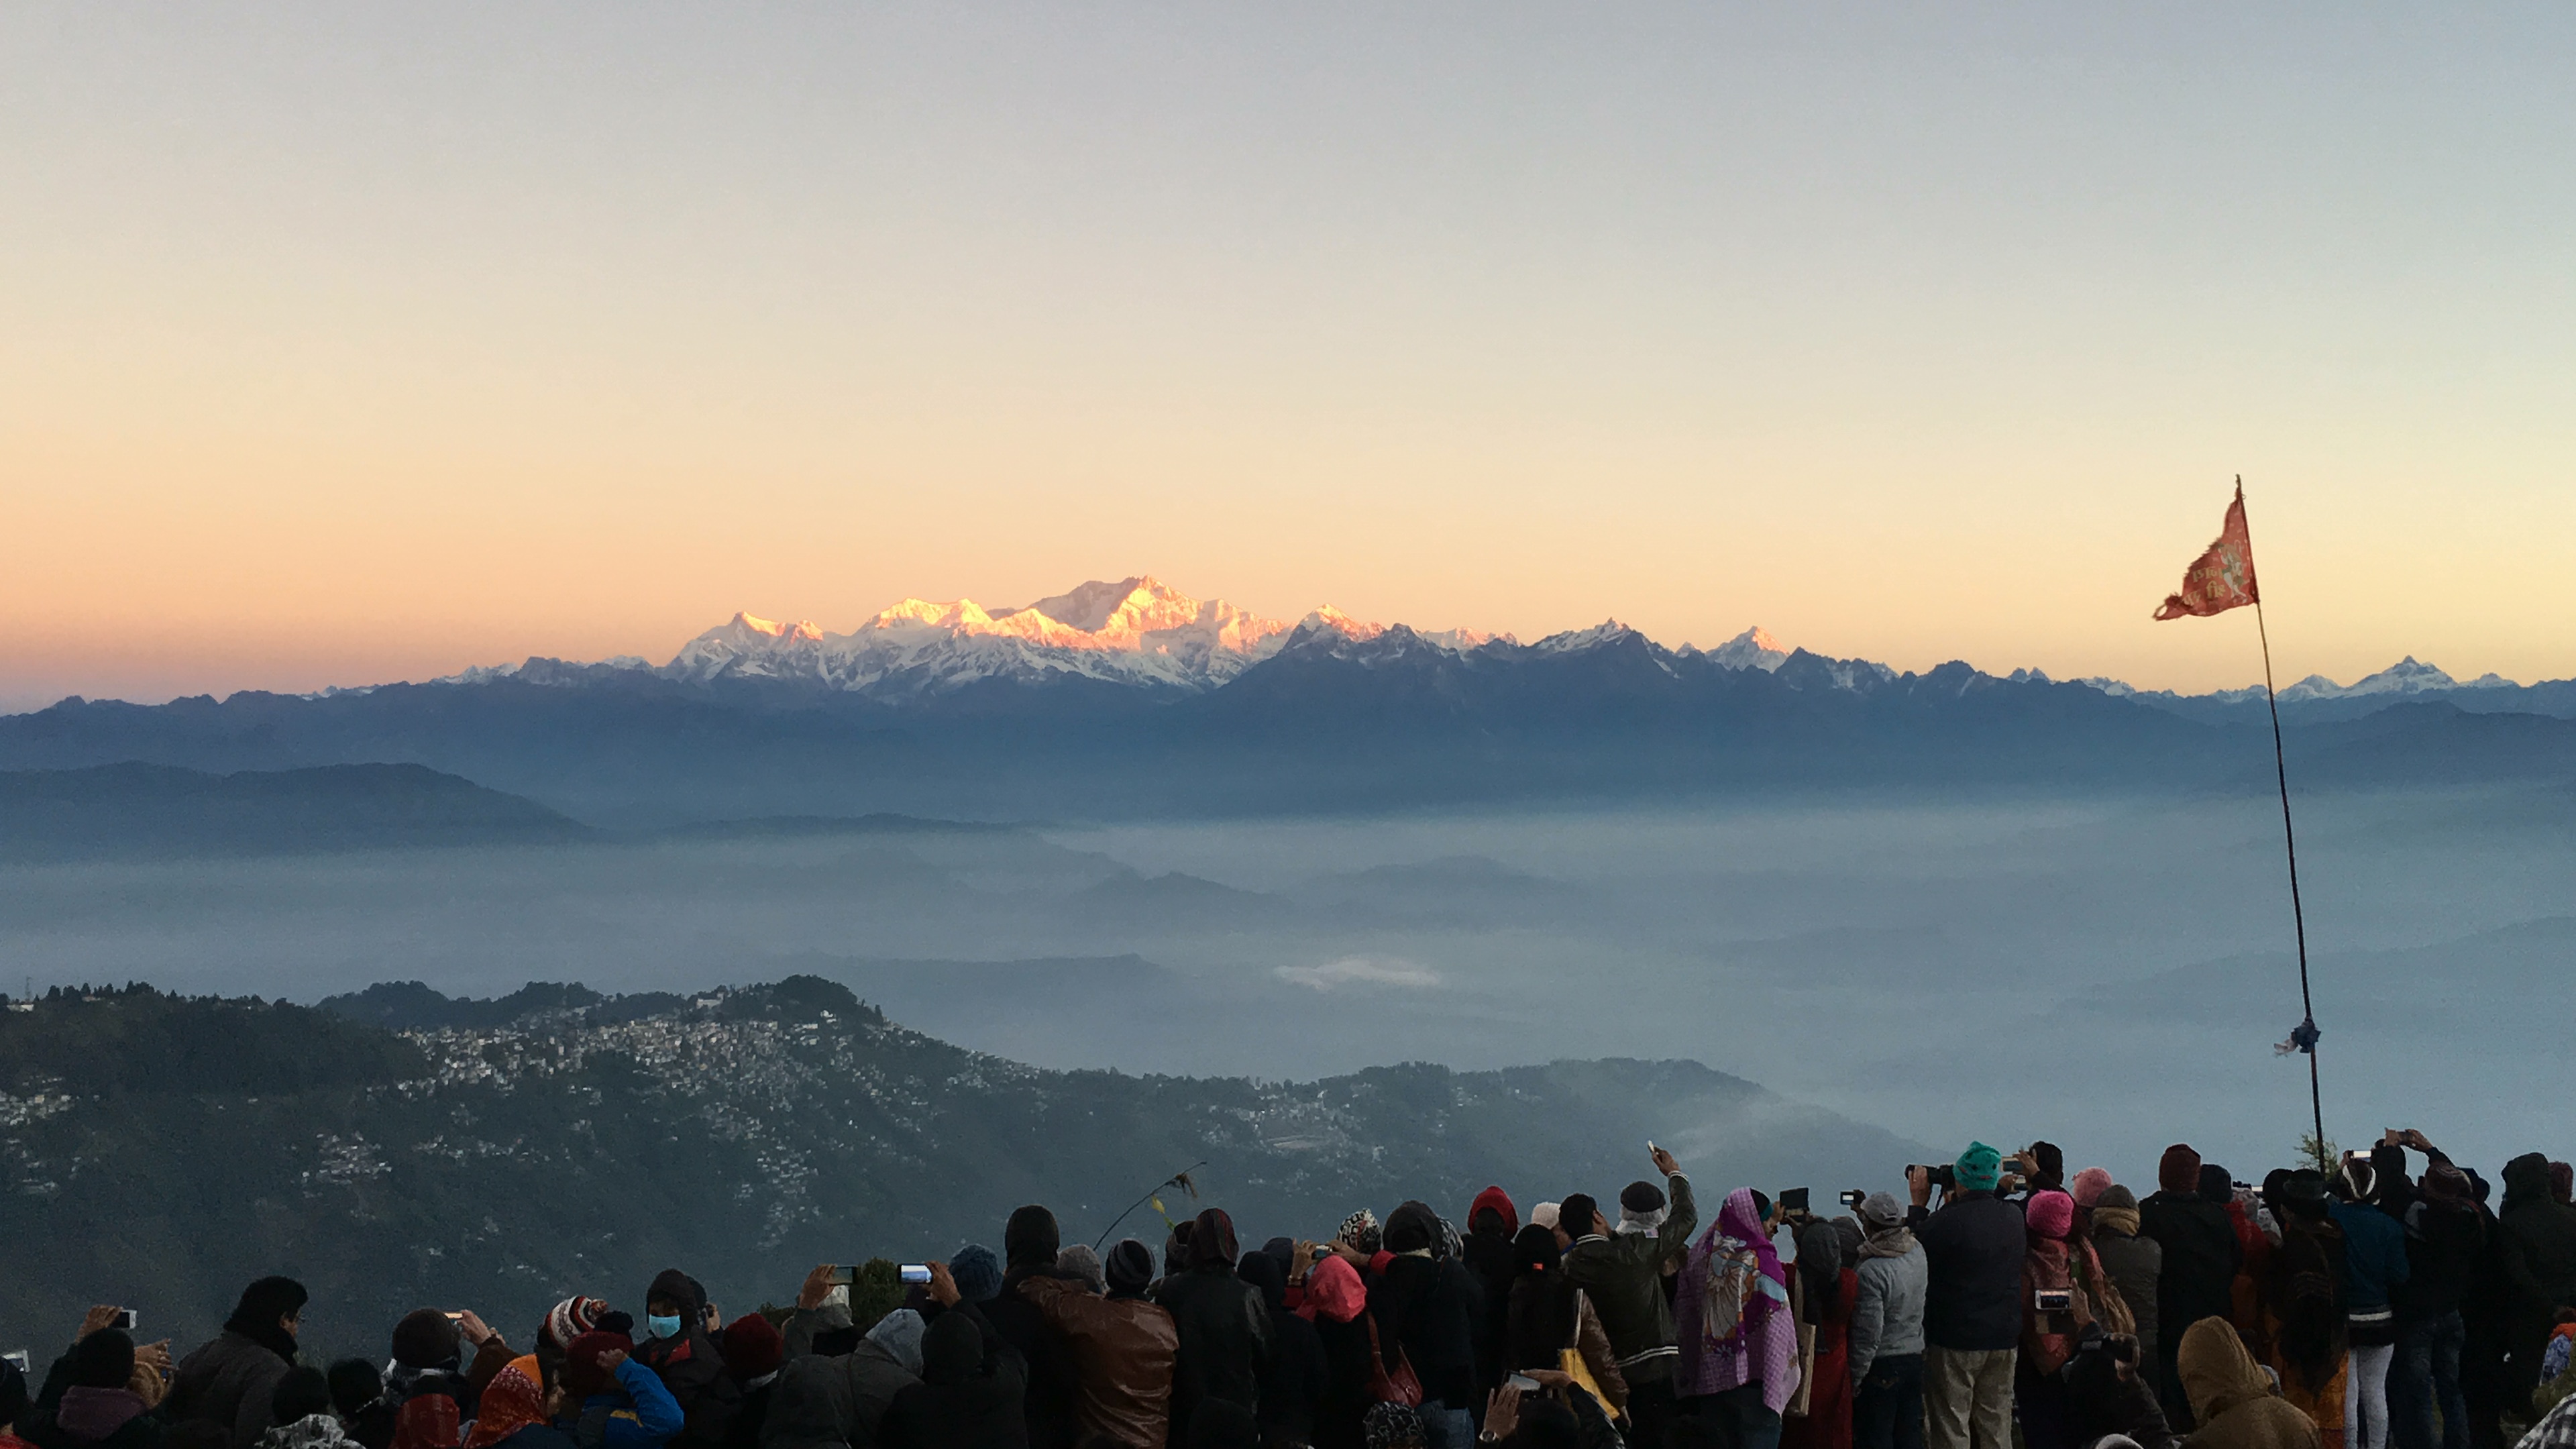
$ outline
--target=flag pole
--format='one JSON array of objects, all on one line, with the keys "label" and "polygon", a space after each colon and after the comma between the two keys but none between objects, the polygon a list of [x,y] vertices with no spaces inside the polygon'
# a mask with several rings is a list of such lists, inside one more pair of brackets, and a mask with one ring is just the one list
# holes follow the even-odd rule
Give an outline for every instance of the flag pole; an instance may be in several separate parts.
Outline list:
[{"label": "flag pole", "polygon": [[[2330,1171],[2322,1122],[2321,1096],[2316,1052],[2319,1032],[2314,1019],[2304,935],[2304,925],[2296,867],[2295,838],[2286,779],[2286,764],[2264,616],[2258,587],[2254,601],[2265,672],[2266,694],[2275,746],[2276,774],[2283,813],[2285,845],[2302,995],[2303,1021],[2291,1038],[2309,1059],[2315,1149],[2321,1174]],[[2241,473],[2236,479],[2239,499],[2242,495]]]}]

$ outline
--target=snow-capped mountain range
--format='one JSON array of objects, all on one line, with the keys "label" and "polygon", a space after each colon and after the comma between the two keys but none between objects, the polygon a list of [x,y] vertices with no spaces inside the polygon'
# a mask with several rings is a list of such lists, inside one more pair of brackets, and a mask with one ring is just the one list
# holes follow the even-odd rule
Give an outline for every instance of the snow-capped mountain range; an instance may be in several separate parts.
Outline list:
[{"label": "snow-capped mountain range", "polygon": [[[1557,655],[1597,648],[1634,632],[1615,620],[1522,645],[1511,636],[1460,628],[1426,631],[1358,620],[1324,605],[1293,622],[1255,614],[1222,600],[1198,600],[1147,574],[1114,581],[1095,580],[1026,605],[991,610],[972,600],[902,599],[844,633],[830,633],[812,621],[783,622],[742,613],[690,640],[663,666],[627,655],[591,668],[640,671],[687,683],[766,680],[895,699],[936,697],[982,681],[1044,682],[1075,678],[1196,695],[1217,688],[1294,644],[1347,659],[1376,655],[1376,643],[1463,655],[1490,647]],[[2313,674],[2279,691],[2287,706],[2518,687],[2493,672],[2465,682],[2411,657],[2347,686]],[[1777,672],[1797,652],[1757,625],[1710,650],[1680,649],[1724,668]],[[2168,690],[2142,691],[2110,677],[2070,681],[2143,703],[2224,708],[2262,702],[2259,686],[2188,697]],[[521,665],[476,668],[438,682],[476,683],[505,678],[560,679],[556,661],[531,660]],[[1828,660],[1825,675],[1846,690],[1864,675],[1893,679],[1897,671],[1865,660]],[[2009,680],[2049,682],[2039,670],[2015,670]]]},{"label": "snow-capped mountain range", "polygon": [[[648,670],[665,678],[703,684],[729,680],[775,680],[892,698],[937,696],[979,681],[1077,678],[1190,693],[1209,691],[1302,638],[1324,648],[1379,640],[1389,629],[1322,605],[1294,622],[1259,616],[1225,601],[1195,599],[1146,574],[1115,581],[1094,581],[1023,606],[991,610],[966,597],[943,602],[906,597],[844,633],[829,633],[812,621],[783,622],[743,613],[689,641],[661,667],[631,656],[604,661],[612,669]],[[1757,626],[1709,653],[1728,667],[1776,670],[1791,653]],[[1463,629],[1404,631],[1406,643],[1460,654],[1496,643],[1518,647],[1513,637]],[[1578,649],[1630,632],[1615,621],[1541,640],[1534,648],[1551,651]],[[478,683],[521,675],[542,661],[473,669],[439,682]]]}]

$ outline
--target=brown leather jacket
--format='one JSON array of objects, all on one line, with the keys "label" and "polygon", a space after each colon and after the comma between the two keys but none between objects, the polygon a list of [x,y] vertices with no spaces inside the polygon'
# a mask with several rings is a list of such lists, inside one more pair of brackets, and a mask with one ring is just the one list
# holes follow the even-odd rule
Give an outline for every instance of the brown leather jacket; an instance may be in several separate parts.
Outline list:
[{"label": "brown leather jacket", "polygon": [[1023,1299],[1033,1304],[1070,1347],[1080,1379],[1076,1402],[1081,1429],[1139,1449],[1163,1449],[1168,1439],[1169,1404],[1178,1339],[1177,1327],[1168,1311],[1143,1298],[1105,1298],[1093,1294],[1076,1281],[1031,1276],[1018,1285]]}]

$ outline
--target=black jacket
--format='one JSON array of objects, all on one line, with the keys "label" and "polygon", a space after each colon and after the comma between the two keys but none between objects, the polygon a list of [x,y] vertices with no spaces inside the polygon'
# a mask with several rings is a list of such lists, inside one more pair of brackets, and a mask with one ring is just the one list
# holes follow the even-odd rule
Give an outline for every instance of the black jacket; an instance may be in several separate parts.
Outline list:
[{"label": "black jacket", "polygon": [[1285,1273],[1278,1260],[1265,1253],[1244,1254],[1237,1275],[1260,1291],[1270,1321],[1271,1353],[1261,1377],[1257,1420],[1271,1435],[1305,1443],[1312,1438],[1318,1409],[1330,1386],[1330,1369],[1315,1325],[1285,1307]]},{"label": "black jacket", "polygon": [[1509,1234],[1475,1231],[1468,1234],[1462,1245],[1462,1260],[1481,1290],[1481,1310],[1475,1325],[1477,1385],[1482,1393],[1498,1387],[1509,1368],[1508,1319],[1512,1283],[1517,1261]]},{"label": "black jacket", "polygon": [[154,1411],[138,1413],[109,1434],[96,1438],[78,1438],[58,1422],[63,1397],[72,1387],[73,1355],[67,1351],[53,1363],[41,1388],[18,1426],[22,1438],[39,1449],[161,1449],[165,1425]]},{"label": "black jacket", "polygon": [[1908,1221],[1926,1254],[1928,1275],[1923,1329],[1927,1344],[1960,1353],[2018,1348],[2023,1322],[2020,1288],[2028,1248],[2026,1227],[2020,1208],[1987,1192],[1969,1192],[1951,1196],[1937,1212],[1913,1208]]},{"label": "black jacket", "polygon": [[2129,1437],[2144,1449],[2174,1449],[2177,1440],[2144,1372],[2151,1366],[2142,1363],[2127,1379],[2122,1379],[2103,1339],[2085,1344],[2061,1371],[2067,1390],[2067,1406],[2079,1444],[2115,1434]]},{"label": "black jacket", "polygon": [[1199,1402],[1215,1396],[1258,1411],[1260,1382],[1272,1353],[1269,1317],[1258,1290],[1238,1279],[1230,1265],[1213,1264],[1170,1274],[1154,1286],[1152,1299],[1173,1316],[1177,1333],[1170,1421],[1178,1432],[1193,1422]]},{"label": "black jacket", "polygon": [[1453,1261],[1401,1254],[1390,1260],[1369,1292],[1369,1311],[1376,1318],[1381,1349],[1391,1363],[1399,1345],[1422,1385],[1426,1406],[1436,1400],[1453,1409],[1472,1409],[1482,1402],[1476,1386],[1475,1326],[1483,1313],[1482,1289],[1463,1266]]},{"label": "black jacket", "polygon": [[1050,1326],[1037,1307],[1019,1296],[1018,1285],[1031,1276],[1072,1279],[1077,1275],[1025,1266],[1007,1270],[998,1296],[978,1306],[985,1319],[1020,1356],[1025,1370],[1024,1411],[1031,1449],[1069,1449],[1076,1439],[1078,1374],[1062,1335]]},{"label": "black jacket", "polygon": [[2558,1305],[2576,1303],[2576,1208],[2557,1202],[2549,1190],[2547,1158],[2534,1152],[2510,1161],[2503,1169],[2504,1198],[2498,1216],[2503,1231],[2517,1248],[2540,1301],[2524,1305],[2534,1317],[2544,1317]]},{"label": "black jacket", "polygon": [[1373,1363],[1369,1348],[1368,1329],[1373,1317],[1364,1311],[1347,1322],[1339,1322],[1320,1312],[1313,1322],[1327,1371],[1327,1384],[1318,1405],[1312,1442],[1315,1449],[1364,1449],[1363,1417],[1373,1405],[1368,1390]]},{"label": "black jacket", "polygon": [[2408,1279],[2391,1286],[2391,1299],[2402,1323],[2415,1324],[2437,1319],[2461,1308],[2484,1243],[2486,1228],[2481,1215],[2472,1207],[2446,1207],[2420,1193],[2407,1205],[2403,1219],[2409,1268]]},{"label": "black jacket", "polygon": [[2241,1265],[2243,1249],[2226,1206],[2205,1200],[2198,1192],[2182,1194],[2159,1191],[2140,1204],[2140,1235],[2160,1244],[2164,1257],[2158,1283],[2158,1329],[2160,1345],[2178,1345],[2188,1328],[2205,1317],[2229,1317],[2233,1306],[2233,1283]]},{"label": "black jacket", "polygon": [[896,1393],[879,1428],[877,1442],[891,1449],[1025,1449],[1024,1370],[1018,1355],[973,1304],[961,1303],[934,1319],[923,1340],[924,1378]]}]

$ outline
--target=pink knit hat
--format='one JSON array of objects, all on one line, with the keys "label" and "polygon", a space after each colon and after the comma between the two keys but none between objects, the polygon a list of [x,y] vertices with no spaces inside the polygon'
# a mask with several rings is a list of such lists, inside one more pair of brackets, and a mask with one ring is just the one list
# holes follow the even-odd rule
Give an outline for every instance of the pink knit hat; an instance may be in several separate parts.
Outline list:
[{"label": "pink knit hat", "polygon": [[2070,1184],[2072,1198],[2078,1206],[2089,1211],[2098,1204],[2101,1195],[2113,1185],[2114,1179],[2106,1169],[2097,1166],[2086,1168],[2077,1173]]},{"label": "pink knit hat", "polygon": [[2046,1238],[2063,1239],[2072,1227],[2075,1201],[2065,1193],[2051,1190],[2035,1193],[2029,1198],[2025,1211],[2026,1224],[2030,1231]]}]

